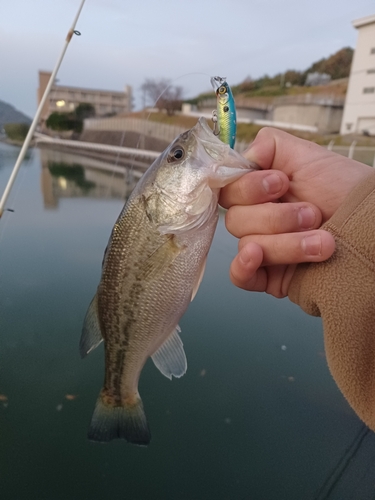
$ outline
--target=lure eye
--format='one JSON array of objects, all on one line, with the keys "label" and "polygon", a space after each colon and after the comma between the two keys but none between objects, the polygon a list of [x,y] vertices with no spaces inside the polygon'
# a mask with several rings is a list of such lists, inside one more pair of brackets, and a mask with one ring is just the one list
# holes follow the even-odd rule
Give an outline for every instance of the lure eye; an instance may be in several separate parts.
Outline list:
[{"label": "lure eye", "polygon": [[219,94],[223,94],[226,93],[226,88],[225,86],[221,86],[218,90]]},{"label": "lure eye", "polygon": [[169,154],[167,160],[170,164],[171,163],[181,160],[185,155],[185,153],[184,149],[180,146],[178,145],[174,147]]}]

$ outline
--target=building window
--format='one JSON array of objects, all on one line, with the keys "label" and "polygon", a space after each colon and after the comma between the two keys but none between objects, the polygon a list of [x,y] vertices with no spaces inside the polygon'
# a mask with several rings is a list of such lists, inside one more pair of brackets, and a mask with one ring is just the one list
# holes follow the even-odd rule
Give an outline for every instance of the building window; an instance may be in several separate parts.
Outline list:
[{"label": "building window", "polygon": [[367,72],[368,74],[372,74],[375,73],[375,68],[371,68],[373,69],[368,69]]},{"label": "building window", "polygon": [[375,47],[371,48],[371,49],[370,53],[373,54],[375,54]]},{"label": "building window", "polygon": [[353,124],[351,123],[346,123],[346,127],[347,131],[350,131],[352,127]]},{"label": "building window", "polygon": [[366,94],[375,93],[375,87],[367,87],[363,88],[363,93]]}]

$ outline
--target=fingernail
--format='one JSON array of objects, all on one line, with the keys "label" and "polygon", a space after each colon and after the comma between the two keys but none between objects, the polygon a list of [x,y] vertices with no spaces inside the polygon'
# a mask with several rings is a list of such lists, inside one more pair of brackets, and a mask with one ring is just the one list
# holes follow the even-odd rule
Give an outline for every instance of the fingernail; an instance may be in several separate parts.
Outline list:
[{"label": "fingernail", "polygon": [[272,174],[270,175],[269,175],[263,179],[263,184],[265,191],[269,194],[275,194],[279,192],[281,190],[282,186],[282,181],[278,175],[276,174]]},{"label": "fingernail", "polygon": [[302,229],[306,230],[311,228],[315,226],[314,225],[316,220],[316,215],[314,211],[309,207],[304,207],[299,210],[298,215],[298,223],[300,227],[300,229]]},{"label": "fingernail", "polygon": [[321,239],[320,235],[309,235],[311,236],[307,236],[301,241],[302,248],[305,254],[310,256],[314,256],[321,255]]}]

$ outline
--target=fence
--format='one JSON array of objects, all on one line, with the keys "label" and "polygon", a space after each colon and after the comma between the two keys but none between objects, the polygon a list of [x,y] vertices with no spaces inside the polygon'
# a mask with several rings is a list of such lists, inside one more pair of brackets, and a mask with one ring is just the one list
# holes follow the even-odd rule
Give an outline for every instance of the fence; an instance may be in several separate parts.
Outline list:
[{"label": "fence", "polygon": [[34,136],[37,144],[41,143],[66,147],[74,149],[96,151],[100,153],[122,154],[133,157],[139,157],[151,160],[156,159],[160,154],[160,152],[139,149],[96,143],[62,139],[50,137],[36,132]]},{"label": "fence", "polygon": [[332,141],[328,144],[327,149],[328,149],[342,155],[368,165],[375,167],[375,147],[369,147],[357,146],[357,141],[353,141],[350,146],[346,146],[334,145],[334,141]]},{"label": "fence", "polygon": [[[333,141],[331,141],[326,148],[348,158],[350,158],[373,167],[375,168],[375,147],[367,147],[357,146],[356,140],[352,142],[351,145],[343,146],[339,145],[335,146]],[[247,149],[250,143],[246,141],[238,141],[235,145],[235,150],[242,153]]]},{"label": "fence", "polygon": [[285,105],[306,104],[310,104],[325,105],[343,107],[345,100],[343,97],[337,96],[333,94],[329,94],[325,95],[317,94],[305,93],[307,94],[292,95],[280,96],[275,98],[273,102],[274,105]]},{"label": "fence", "polygon": [[[178,135],[186,131],[183,127],[174,126],[135,118],[106,118],[96,119],[86,119],[84,124],[85,130],[122,131],[127,130],[137,132],[142,134],[169,142],[173,141]],[[347,157],[375,167],[375,147],[365,147],[357,146],[355,140],[348,146],[336,146],[332,140],[326,148]],[[249,141],[236,141],[235,150],[241,153],[249,146]]]}]

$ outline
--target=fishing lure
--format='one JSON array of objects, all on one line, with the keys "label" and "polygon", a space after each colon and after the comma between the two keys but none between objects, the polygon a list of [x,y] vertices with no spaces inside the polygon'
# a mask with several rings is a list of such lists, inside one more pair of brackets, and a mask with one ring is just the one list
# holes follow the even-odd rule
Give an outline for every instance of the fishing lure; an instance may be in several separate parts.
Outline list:
[{"label": "fishing lure", "polygon": [[228,144],[233,150],[236,137],[236,111],[234,97],[228,84],[225,77],[215,76],[211,78],[211,83],[217,95],[217,109],[212,112],[212,119],[214,123],[214,134],[219,136],[220,140]]}]

